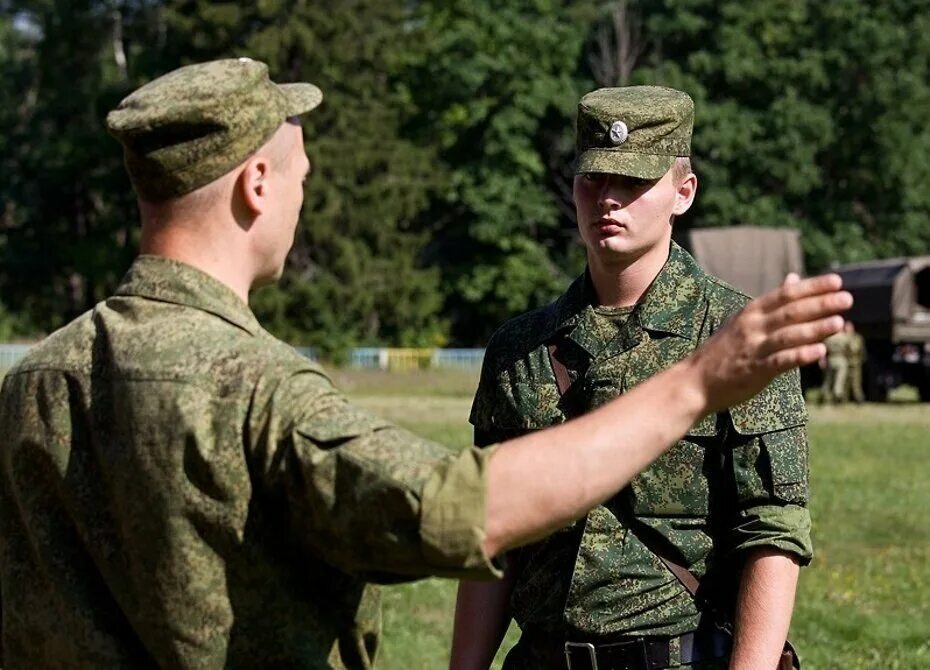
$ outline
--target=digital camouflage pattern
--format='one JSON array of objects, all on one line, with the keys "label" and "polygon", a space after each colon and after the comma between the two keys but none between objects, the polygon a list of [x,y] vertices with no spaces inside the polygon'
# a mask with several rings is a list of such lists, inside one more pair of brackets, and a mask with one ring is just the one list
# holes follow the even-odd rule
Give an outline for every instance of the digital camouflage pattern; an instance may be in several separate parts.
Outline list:
[{"label": "digital camouflage pattern", "polygon": [[150,82],[130,94],[107,117],[108,131],[123,144],[125,164],[137,193],[146,200],[161,201],[188,193],[217,179],[241,163],[264,144],[287,118],[308,112],[320,104],[322,97],[320,89],[308,83],[278,85],[270,81],[266,64],[247,58],[214,61],[182,67]]},{"label": "digital camouflage pattern", "polygon": [[479,578],[493,573],[480,548],[485,509],[485,453],[469,449],[459,456],[353,407],[334,389],[323,370],[262,330],[249,309],[229,288],[194,268],[166,259],[143,255],[135,263],[115,295],[39,344],[3,380],[0,408],[3,439],[0,466],[0,584],[5,668],[219,668],[223,667],[372,668],[380,635],[379,595],[366,581],[398,580],[430,574]]},{"label": "digital camouflage pattern", "polygon": [[694,103],[686,93],[673,89],[655,86],[631,86],[616,88],[602,88],[587,94],[580,100],[577,115],[575,174],[596,173],[611,173],[652,180],[661,178],[670,168],[676,157],[691,156],[690,144],[694,118]]},{"label": "digital camouflage pattern", "polygon": [[[732,560],[751,547],[771,547],[797,556],[805,564],[811,557],[805,405],[796,372],[779,378],[753,400],[698,422],[681,441],[612,500],[547,539],[512,554],[517,576],[511,599],[511,613],[527,635],[574,639],[603,634],[676,635],[696,629],[701,617],[692,598],[645,543],[665,543],[694,573],[723,580],[713,591],[719,608],[730,608],[737,584]],[[555,303],[507,322],[490,341],[471,417],[478,445],[486,445],[565,421],[607,402],[691,353],[749,299],[703,271],[685,251],[673,243],[668,261],[642,300],[626,318],[600,313],[591,305],[594,294],[584,274]],[[564,396],[560,396],[545,347],[554,342],[573,382]],[[508,658],[507,669],[545,667],[533,659],[531,645],[518,645]],[[661,406],[640,421],[662,421]]]}]

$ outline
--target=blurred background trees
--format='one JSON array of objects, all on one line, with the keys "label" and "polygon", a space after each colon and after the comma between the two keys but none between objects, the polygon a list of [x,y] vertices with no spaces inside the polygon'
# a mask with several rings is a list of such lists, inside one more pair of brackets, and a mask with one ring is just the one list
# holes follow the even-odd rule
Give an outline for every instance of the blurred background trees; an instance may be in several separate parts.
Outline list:
[{"label": "blurred background trees", "polygon": [[581,94],[598,86],[650,83],[681,87],[696,99],[695,166],[702,184],[697,204],[679,226],[750,224],[799,228],[812,271],[836,262],[926,252],[930,246],[930,123],[930,3],[926,0],[741,2],[737,0],[388,0],[209,2],[202,0],[0,0],[0,207],[0,334],[10,337],[51,331],[111,292],[134,255],[138,218],[118,146],[104,131],[104,114],[138,84],[182,64],[217,57],[246,55],[267,61],[276,80],[310,80],[324,88],[324,104],[304,120],[312,172],[296,245],[281,286],[257,292],[253,305],[267,327],[295,344],[316,345],[333,354],[359,344],[480,346],[502,319],[548,301],[583,268],[570,199],[574,108]]}]

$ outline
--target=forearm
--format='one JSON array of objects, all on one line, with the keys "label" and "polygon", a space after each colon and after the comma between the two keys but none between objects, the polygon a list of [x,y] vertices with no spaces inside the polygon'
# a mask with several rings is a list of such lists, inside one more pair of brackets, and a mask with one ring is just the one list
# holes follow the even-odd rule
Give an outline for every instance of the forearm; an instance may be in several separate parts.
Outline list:
[{"label": "forearm", "polygon": [[[682,435],[706,412],[707,404],[689,363],[684,361],[591,413],[551,429],[527,435],[503,444],[491,458],[488,469],[487,519],[485,548],[489,555],[532,541],[566,525],[616,493]],[[617,417],[630,417],[623,422]]]},{"label": "forearm", "polygon": [[509,623],[509,599],[514,577],[514,569],[510,566],[502,579],[495,581],[473,581],[463,580],[459,584],[455,610],[453,637],[449,670],[488,670],[499,647]]},{"label": "forearm", "polygon": [[786,639],[792,615],[799,572],[799,564],[793,556],[773,550],[759,549],[750,553],[742,575],[736,609],[734,646],[730,664],[731,670],[757,670],[777,667],[779,657]]}]

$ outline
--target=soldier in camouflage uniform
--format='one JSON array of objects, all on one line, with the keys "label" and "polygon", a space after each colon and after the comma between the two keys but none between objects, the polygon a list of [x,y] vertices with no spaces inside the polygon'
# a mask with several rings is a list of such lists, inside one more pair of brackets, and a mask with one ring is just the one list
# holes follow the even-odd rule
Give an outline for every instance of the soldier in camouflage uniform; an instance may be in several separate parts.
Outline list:
[{"label": "soldier in camouflage uniform", "polygon": [[[750,396],[779,372],[821,355],[819,341],[843,325],[835,314],[851,301],[834,276],[787,286],[755,304],[700,353],[597,414],[493,449],[455,454],[351,406],[332,385],[323,371],[263,330],[247,306],[250,289],[279,277],[293,238],[309,169],[300,125],[292,117],[315,108],[322,95],[312,84],[275,85],[261,63],[240,58],[184,67],[130,94],[108,117],[109,130],[121,141],[142,217],[142,251],[115,294],[35,347],[3,380],[0,402],[0,588],[2,596],[4,668],[372,668],[380,636],[379,598],[368,582],[437,575],[489,577],[499,573],[490,557],[562,526],[610,496],[708,411]],[[662,397],[676,405],[660,426],[632,420]]]},{"label": "soldier in camouflage uniform", "polygon": [[824,371],[824,377],[821,389],[820,402],[828,404],[839,403],[845,403],[848,398],[848,380],[849,366],[847,357],[848,341],[848,334],[844,331],[833,335],[825,340],[826,353],[820,362],[820,366]]},{"label": "soldier in camouflage uniform", "polygon": [[[509,554],[506,579],[493,584],[461,583],[453,648],[453,669],[486,669],[512,616],[523,634],[503,666],[508,670],[542,670],[567,667],[604,668],[725,667],[732,642],[716,625],[735,626],[734,667],[775,669],[786,637],[799,567],[811,561],[805,406],[796,371],[780,377],[749,402],[703,417],[676,446],[611,500],[545,540]],[[704,271],[671,238],[672,220],[690,207],[697,183],[688,163],[694,104],[685,93],[658,87],[600,89],[583,97],[578,108],[575,197],[580,235],[587,249],[588,268],[556,302],[506,322],[490,340],[471,416],[477,446],[486,445],[568,420],[621,395],[688,355],[749,301],[747,297]],[[663,402],[637,420],[661,423],[669,406]],[[701,580],[698,600],[688,592],[689,572]]]},{"label": "soldier in camouflage uniform", "polygon": [[844,333],[846,340],[845,358],[848,367],[846,388],[844,390],[844,398],[850,398],[860,404],[865,401],[863,386],[863,367],[865,363],[867,354],[865,340],[856,330],[853,322],[847,321],[845,325]]}]

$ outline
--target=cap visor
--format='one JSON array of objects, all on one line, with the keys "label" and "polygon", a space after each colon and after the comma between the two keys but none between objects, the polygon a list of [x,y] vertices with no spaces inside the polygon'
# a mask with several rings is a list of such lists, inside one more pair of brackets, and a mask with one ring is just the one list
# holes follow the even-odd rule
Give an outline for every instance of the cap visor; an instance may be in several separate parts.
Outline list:
[{"label": "cap visor", "polygon": [[583,152],[576,161],[575,174],[600,173],[615,174],[649,180],[660,179],[669,169],[675,160],[675,156],[644,154],[625,152],[613,149],[594,148]]},{"label": "cap visor", "polygon": [[285,95],[287,102],[286,112],[288,117],[297,116],[309,112],[315,108],[321,103],[323,96],[322,91],[315,85],[308,83],[290,83],[288,84],[278,84],[279,87]]}]

